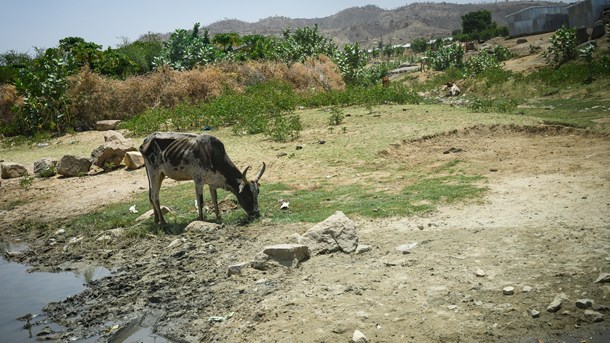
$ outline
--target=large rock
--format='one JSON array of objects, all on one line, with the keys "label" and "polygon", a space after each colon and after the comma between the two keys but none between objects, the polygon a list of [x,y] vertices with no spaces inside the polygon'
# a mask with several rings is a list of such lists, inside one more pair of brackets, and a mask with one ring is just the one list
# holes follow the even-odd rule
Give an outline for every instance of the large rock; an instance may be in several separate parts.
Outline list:
[{"label": "large rock", "polygon": [[583,26],[582,26],[578,28],[577,27],[576,34],[577,45],[587,42],[589,40],[589,36],[587,30],[587,28]]},{"label": "large rock", "polygon": [[598,39],[604,36],[606,32],[606,27],[603,22],[604,21],[597,21],[592,28],[591,39],[594,40]]},{"label": "large rock", "polygon": [[355,251],[358,246],[358,240],[355,223],[351,220],[341,211],[337,212],[322,222],[317,224],[301,236],[297,236],[297,243],[307,245],[312,255],[331,253],[337,251],[341,251],[345,253],[350,253]]},{"label": "large rock", "polygon": [[58,161],[54,159],[50,158],[43,158],[34,162],[34,174],[40,177],[49,177],[57,175],[57,167]]},{"label": "large rock", "polygon": [[127,169],[132,170],[141,168],[145,165],[144,159],[140,152],[136,151],[127,151],[125,154],[123,161]]},{"label": "large rock", "polygon": [[4,179],[16,178],[28,175],[26,168],[22,165],[17,163],[8,162],[0,163],[0,170],[1,178]]},{"label": "large rock", "polygon": [[115,130],[120,122],[122,121],[120,120],[100,120],[102,121],[97,121],[95,126],[96,130],[100,131]]},{"label": "large rock", "polygon": [[61,175],[70,177],[75,176],[80,176],[84,174],[88,173],[91,167],[91,162],[89,159],[75,156],[73,155],[64,155],[60,160],[57,165],[57,173]]},{"label": "large rock", "polygon": [[110,169],[118,167],[122,162],[127,151],[136,151],[133,141],[124,138],[120,132],[110,130],[105,135],[105,143],[92,151],[91,156],[92,163],[97,166],[104,169]]},{"label": "large rock", "polygon": [[306,245],[294,244],[278,244],[276,245],[268,246],[263,249],[263,253],[273,260],[277,262],[281,265],[292,268],[297,266],[300,262],[308,259],[310,255],[309,254],[309,250]]}]

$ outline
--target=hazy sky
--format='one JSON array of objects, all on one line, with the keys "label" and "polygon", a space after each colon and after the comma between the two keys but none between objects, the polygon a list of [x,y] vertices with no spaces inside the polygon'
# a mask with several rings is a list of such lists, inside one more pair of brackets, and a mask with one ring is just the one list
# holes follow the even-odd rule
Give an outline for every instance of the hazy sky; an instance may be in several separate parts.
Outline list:
[{"label": "hazy sky", "polygon": [[[180,28],[189,29],[198,21],[204,26],[225,19],[237,19],[249,22],[254,22],[270,16],[284,16],[292,18],[303,18],[326,17],[346,8],[373,4],[385,9],[393,9],[415,1],[411,0],[266,0],[259,1],[249,0],[69,0],[0,0],[0,54],[11,50],[34,53],[33,47],[48,48],[57,46],[60,39],[72,36],[82,37],[86,40],[102,45],[104,49],[110,46],[114,48],[126,38],[132,42],[148,32],[159,33],[168,33]],[[458,3],[481,2],[476,0],[445,0]]]},{"label": "hazy sky", "polygon": [[326,17],[349,7],[373,4],[385,9],[393,9],[407,4],[407,0],[265,0],[261,1],[249,0],[111,0],[0,0],[0,54],[10,50],[34,53],[33,47],[48,48],[57,46],[60,39],[72,36],[82,37],[86,40],[102,45],[104,49],[109,46],[115,48],[125,37],[131,41],[148,32],[161,33],[168,33],[180,28],[189,29],[198,21],[204,26],[225,19],[237,19],[249,22],[254,22],[270,16],[284,16],[292,18],[303,18]]}]

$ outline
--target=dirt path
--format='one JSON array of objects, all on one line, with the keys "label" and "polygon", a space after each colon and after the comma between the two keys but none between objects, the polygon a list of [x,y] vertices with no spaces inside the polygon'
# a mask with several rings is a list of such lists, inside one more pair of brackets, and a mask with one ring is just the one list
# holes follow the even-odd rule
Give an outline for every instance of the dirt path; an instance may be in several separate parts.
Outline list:
[{"label": "dirt path", "polygon": [[[23,261],[44,265],[72,266],[75,260],[115,266],[114,276],[94,282],[93,287],[68,301],[49,305],[50,315],[71,330],[56,337],[83,337],[91,334],[114,333],[112,326],[125,327],[132,320],[154,327],[155,331],[174,341],[263,342],[347,342],[358,329],[372,342],[539,342],[607,342],[610,338],[610,284],[594,283],[599,275],[610,271],[610,138],[579,131],[553,128],[481,127],[399,144],[379,156],[406,165],[432,166],[456,159],[464,166],[487,176],[489,191],[480,203],[446,206],[427,216],[376,220],[352,218],[357,224],[360,243],[370,245],[372,250],[358,255],[337,253],[313,257],[293,270],[275,266],[264,272],[249,268],[241,275],[227,276],[227,265],[251,260],[265,245],[292,242],[292,234],[305,232],[312,224],[281,225],[267,222],[241,227],[212,228],[182,234],[134,241],[115,239],[68,244],[70,237],[56,237],[57,244],[51,248],[41,239]],[[63,208],[66,194],[81,194],[84,187],[99,189],[84,200],[92,206],[122,198],[146,186],[142,172],[117,172],[123,190],[118,194],[103,192],[107,173],[91,178],[51,181],[49,185],[35,185],[51,204],[54,198]],[[592,299],[596,315],[576,307],[577,299]],[[566,295],[561,308],[555,313],[546,310],[556,295]],[[418,243],[410,254],[400,254],[395,248],[403,243]],[[13,210],[21,216],[32,215],[33,208],[18,206]],[[3,190],[19,191],[18,186],[2,183]],[[502,294],[506,286],[514,287],[514,295]],[[52,209],[34,213],[52,217]],[[541,312],[535,319],[531,311]],[[13,214],[11,209],[2,220]]]}]

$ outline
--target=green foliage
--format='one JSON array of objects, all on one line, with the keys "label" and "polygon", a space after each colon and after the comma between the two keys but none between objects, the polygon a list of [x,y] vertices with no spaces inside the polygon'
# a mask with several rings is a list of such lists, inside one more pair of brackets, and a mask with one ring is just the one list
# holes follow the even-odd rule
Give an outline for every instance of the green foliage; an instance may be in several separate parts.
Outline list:
[{"label": "green foliage", "polygon": [[26,176],[22,176],[19,180],[19,186],[22,188],[27,190],[28,189],[32,186],[34,178],[35,177],[28,175],[24,175]]},{"label": "green foliage", "polygon": [[586,83],[591,83],[593,80],[593,54],[595,50],[595,46],[592,44],[588,44],[582,48],[578,51],[580,57],[585,60],[586,63],[588,67],[588,71],[586,79],[583,81]]},{"label": "green foliage", "polygon": [[364,68],[366,65],[368,57],[364,51],[360,49],[359,45],[357,44],[346,44],[342,52],[336,52],[335,60],[340,69],[346,83],[349,84],[356,84],[363,82],[364,74]]},{"label": "green foliage", "polygon": [[28,67],[32,60],[32,59],[27,53],[21,53],[11,50],[0,55],[0,84],[10,84],[14,82],[18,75],[20,70]]},{"label": "green foliage", "polygon": [[470,12],[462,16],[462,33],[466,34],[477,33],[489,28],[492,24],[491,12],[484,10],[480,10],[475,12]]},{"label": "green foliage", "polygon": [[283,39],[276,43],[277,55],[280,60],[288,64],[296,62],[303,62],[310,57],[315,57],[321,54],[331,57],[335,55],[337,47],[332,40],[321,35],[318,30],[318,26],[316,25],[312,27],[297,28],[294,33],[289,29],[284,30],[282,35]]},{"label": "green foliage", "polygon": [[154,70],[154,64],[153,64],[155,57],[160,55],[163,47],[163,44],[160,37],[155,34],[147,34],[139,39],[139,40],[132,43],[128,43],[121,45],[118,49],[127,59],[133,63],[135,74],[144,74]]},{"label": "green foliage", "polygon": [[200,24],[196,22],[191,32],[184,29],[179,29],[175,31],[165,43],[160,55],[155,58],[153,63],[155,67],[160,68],[167,65],[174,69],[179,70],[191,69],[197,65],[204,65],[212,62],[220,57],[220,52],[211,45],[205,37],[200,37],[198,33]]},{"label": "green foliage", "polygon": [[468,103],[468,107],[472,112],[485,113],[495,112],[502,113],[508,113],[516,111],[518,103],[515,99],[485,99],[475,98]]},{"label": "green foliage", "polygon": [[567,62],[575,58],[577,54],[576,45],[576,29],[569,28],[564,25],[551,36],[549,40],[552,45],[542,54],[548,63],[558,67]]},{"label": "green foliage", "polygon": [[60,133],[70,128],[73,123],[68,110],[68,99],[66,95],[67,83],[66,79],[75,69],[75,63],[72,55],[63,53],[58,49],[47,49],[41,56],[33,60],[30,66],[21,70],[18,77],[15,81],[15,85],[18,92],[24,99],[23,104],[17,109],[17,124],[20,134],[32,135],[38,132],[49,131]]},{"label": "green foliage", "polygon": [[330,108],[331,114],[329,118],[329,125],[334,126],[340,125],[345,117],[345,116],[342,109],[334,106]]},{"label": "green foliage", "polygon": [[441,48],[435,51],[431,50],[426,53],[426,56],[429,64],[434,70],[441,71],[447,69],[451,67],[456,67],[458,68],[462,67],[463,63],[464,50],[462,48],[459,44],[452,44],[452,45]]},{"label": "green foliage", "polygon": [[420,53],[425,52],[428,46],[428,42],[425,39],[421,38],[415,38],[411,43],[411,47],[410,45],[411,50],[417,53]]},{"label": "green foliage", "polygon": [[496,22],[493,22],[489,11],[483,10],[474,12],[470,12],[462,16],[462,31],[454,35],[455,39],[460,41],[483,40],[487,40],[499,36],[508,36],[508,27],[506,26],[498,27]]}]

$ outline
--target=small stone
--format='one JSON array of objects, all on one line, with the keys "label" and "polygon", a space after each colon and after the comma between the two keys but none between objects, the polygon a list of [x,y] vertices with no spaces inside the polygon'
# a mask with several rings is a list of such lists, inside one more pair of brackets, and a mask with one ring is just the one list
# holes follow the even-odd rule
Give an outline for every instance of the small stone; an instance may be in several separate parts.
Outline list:
[{"label": "small stone", "polygon": [[446,307],[450,310],[454,310],[457,309],[457,305],[449,305]]},{"label": "small stone", "polygon": [[522,292],[524,293],[528,293],[531,292],[533,288],[530,286],[525,286],[522,288]]},{"label": "small stone", "polygon": [[276,245],[268,246],[264,248],[262,252],[280,264],[287,267],[293,268],[297,266],[301,261],[307,260],[310,256],[310,254],[308,246],[300,244],[278,244]]},{"label": "small stone", "polygon": [[129,151],[127,152],[126,152],[123,160],[123,164],[125,165],[128,170],[133,170],[141,168],[145,165],[145,162],[143,157],[140,152],[136,151]]},{"label": "small stone", "polygon": [[5,163],[0,163],[0,170],[1,178],[3,179],[7,179],[16,178],[28,175],[28,173],[26,169],[23,165],[17,163],[3,162]]},{"label": "small stone", "polygon": [[610,273],[601,273],[596,280],[595,283],[610,283]]},{"label": "small stone", "polygon": [[249,262],[241,262],[243,263],[234,264],[229,266],[228,269],[228,276],[234,275],[241,274],[243,270],[249,267],[251,263]]},{"label": "small stone", "polygon": [[358,245],[355,252],[357,254],[361,254],[369,251],[373,248],[369,245],[359,244]]},{"label": "small stone", "polygon": [[115,130],[120,122],[122,121],[118,120],[101,120],[96,122],[96,130],[98,131]]},{"label": "small stone", "polygon": [[416,242],[411,242],[413,243],[402,244],[396,247],[396,250],[404,254],[406,254],[410,253],[412,249],[416,247],[418,243]]},{"label": "small stone", "polygon": [[352,337],[352,342],[355,343],[368,343],[369,341],[365,335],[360,331],[359,330],[355,330]]},{"label": "small stone", "polygon": [[551,312],[556,312],[561,308],[563,300],[567,300],[567,296],[563,293],[559,293],[561,294],[556,295],[553,301],[547,306],[546,311]]},{"label": "small stone", "polygon": [[478,269],[475,271],[475,275],[478,277],[482,277],[486,276],[485,270],[484,272],[482,269]]},{"label": "small stone", "polygon": [[536,310],[532,310],[531,309],[530,314],[532,318],[536,318],[540,317],[541,313],[540,311]]},{"label": "small stone", "polygon": [[503,294],[506,295],[513,295],[514,293],[514,287],[510,286],[508,286],[503,288]]},{"label": "small stone", "polygon": [[591,307],[593,303],[593,300],[589,299],[578,299],[576,302],[576,307],[583,309],[586,309]]},{"label": "small stone", "polygon": [[586,319],[593,322],[599,322],[604,321],[604,317],[603,314],[600,313],[592,310],[585,310],[584,314]]}]

